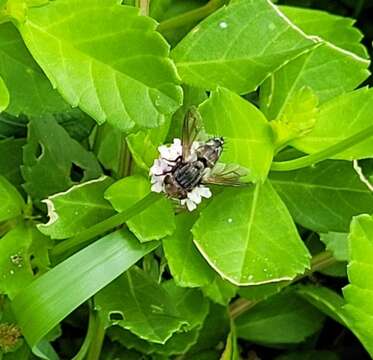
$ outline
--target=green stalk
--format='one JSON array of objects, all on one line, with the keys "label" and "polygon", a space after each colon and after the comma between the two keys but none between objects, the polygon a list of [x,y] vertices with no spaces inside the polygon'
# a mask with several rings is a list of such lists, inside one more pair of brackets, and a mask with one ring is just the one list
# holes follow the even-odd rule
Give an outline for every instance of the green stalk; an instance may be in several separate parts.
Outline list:
[{"label": "green stalk", "polygon": [[[336,263],[337,261],[329,251],[325,251],[316,255],[312,258],[310,271],[308,269],[305,273],[298,276],[294,279],[290,281],[283,282],[283,286],[284,288],[304,278],[309,276],[315,272],[326,268]],[[232,319],[236,318],[256,305],[260,301],[251,301],[243,298],[239,298],[231,304],[229,308],[230,316]]]},{"label": "green stalk", "polygon": [[222,6],[227,3],[227,0],[210,0],[207,4],[201,7],[184,13],[174,17],[161,22],[159,25],[157,30],[160,32],[165,32],[173,30],[199,21],[203,19],[218,9]]},{"label": "green stalk", "polygon": [[[103,321],[98,312],[94,312],[94,318],[95,318],[93,331],[91,335],[90,344],[86,360],[99,360],[101,357],[101,352],[105,336],[105,325]],[[91,310],[92,312],[95,310]]]},{"label": "green stalk", "polygon": [[345,139],[340,142],[325,149],[319,152],[299,158],[292,160],[285,161],[279,162],[273,162],[271,166],[271,171],[288,171],[295,170],[310,166],[322,161],[330,158],[337,154],[342,152],[367,139],[373,135],[373,126],[371,126]]},{"label": "green stalk", "polygon": [[123,224],[131,218],[136,215],[140,213],[161,198],[158,194],[151,192],[145,197],[141,200],[126,210],[111,217],[101,222],[96,224],[73,237],[58,244],[52,249],[51,254],[54,258],[74,248],[115,228]]}]

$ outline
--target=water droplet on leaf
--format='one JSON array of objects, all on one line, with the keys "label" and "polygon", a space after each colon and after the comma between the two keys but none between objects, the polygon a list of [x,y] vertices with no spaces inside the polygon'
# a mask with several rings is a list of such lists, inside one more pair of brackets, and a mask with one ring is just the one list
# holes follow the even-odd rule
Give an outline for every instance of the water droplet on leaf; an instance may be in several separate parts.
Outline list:
[{"label": "water droplet on leaf", "polygon": [[222,29],[226,29],[228,26],[228,24],[224,21],[223,21],[219,23],[219,27]]}]

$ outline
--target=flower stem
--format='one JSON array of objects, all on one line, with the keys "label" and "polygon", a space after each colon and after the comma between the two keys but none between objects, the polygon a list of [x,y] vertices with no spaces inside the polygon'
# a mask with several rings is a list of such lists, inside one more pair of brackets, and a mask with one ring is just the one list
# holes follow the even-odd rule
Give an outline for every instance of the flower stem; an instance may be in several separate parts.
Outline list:
[{"label": "flower stem", "polygon": [[[325,251],[316,255],[312,258],[310,271],[309,270],[290,281],[283,282],[283,288],[284,288],[304,278],[309,276],[315,272],[326,268],[336,263],[337,261],[333,256],[330,251]],[[230,315],[232,319],[236,318],[253,307],[262,300],[248,300],[243,298],[239,298],[230,305],[229,309]]]},{"label": "flower stem", "polygon": [[53,257],[58,256],[88,241],[109,231],[116,227],[121,225],[127,221],[134,216],[140,213],[161,198],[160,195],[153,192],[148,194],[148,195],[126,210],[111,217],[101,222],[96,224],[73,237],[60,243],[53,248],[51,253]]},{"label": "flower stem", "polygon": [[340,142],[329,147],[319,152],[302,157],[292,160],[285,161],[279,162],[273,162],[271,166],[271,171],[288,171],[295,170],[310,166],[322,161],[330,158],[337,154],[342,152],[367,139],[373,135],[373,126],[371,126],[345,139]]},{"label": "flower stem", "polygon": [[206,5],[171,18],[161,22],[158,27],[158,31],[163,33],[172,30],[194,23],[203,19],[215,11],[226,3],[227,3],[227,0],[210,0]]}]

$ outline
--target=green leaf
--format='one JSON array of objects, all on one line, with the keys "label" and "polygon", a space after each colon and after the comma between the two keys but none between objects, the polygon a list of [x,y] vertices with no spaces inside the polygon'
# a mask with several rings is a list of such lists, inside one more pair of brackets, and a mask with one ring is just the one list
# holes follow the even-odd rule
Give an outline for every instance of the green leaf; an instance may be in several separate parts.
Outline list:
[{"label": "green leaf", "polygon": [[[330,42],[323,43],[308,52],[289,62],[271,76],[263,85],[261,89],[261,108],[270,120],[275,119],[282,116],[288,103],[302,87],[308,87],[312,89],[321,103],[346,92],[353,90],[369,76],[368,66],[370,62],[366,60],[366,51],[360,43],[361,35],[358,30],[351,27],[349,18],[342,22],[339,17],[318,11],[286,7],[282,8],[292,21],[309,35],[317,35]],[[352,47],[359,50],[361,57],[340,47],[346,45],[344,41],[348,42],[348,48]]]},{"label": "green leaf", "polygon": [[329,42],[347,51],[354,53],[363,58],[368,58],[368,54],[366,48],[359,42],[362,40],[363,36],[362,32],[357,28],[353,26],[356,20],[351,18],[336,15],[323,11],[312,9],[284,6],[280,6],[281,11],[297,26],[308,34],[316,35]]},{"label": "green leaf", "polygon": [[297,293],[311,304],[317,308],[323,313],[342,325],[346,326],[347,321],[346,317],[343,312],[343,307],[345,303],[344,299],[334,291],[324,287],[312,285],[305,285],[297,287]]},{"label": "green leaf", "polygon": [[171,118],[168,118],[163,125],[155,129],[152,129],[140,131],[135,134],[130,134],[127,138],[127,143],[132,155],[133,159],[138,166],[148,175],[149,169],[153,163],[155,158],[159,157],[159,153],[157,149],[158,146],[164,143],[171,123]]},{"label": "green leaf", "polygon": [[287,281],[286,282],[282,282],[270,284],[265,284],[253,286],[240,287],[238,291],[239,295],[248,300],[255,302],[260,301],[266,299],[275,294],[281,291],[281,290],[290,283]]},{"label": "green leaf", "polygon": [[[27,342],[34,351],[40,341],[62,320],[81,304],[107,285],[145,255],[157,247],[157,243],[140,244],[128,231],[121,230],[106,236],[73,255],[33,282],[19,293],[12,302],[12,307]],[[70,294],[62,297],[61,294]]]},{"label": "green leaf", "polygon": [[[371,126],[371,121],[373,114],[373,90],[367,88],[363,88],[340,96],[328,102],[321,106],[314,129],[307,135],[299,139],[292,141],[291,145],[301,151],[311,154],[327,148]],[[334,156],[333,158],[340,159],[350,160],[371,157],[373,156],[373,143],[370,138]]]},{"label": "green leaf", "polygon": [[33,274],[30,261],[29,249],[32,243],[32,239],[37,231],[35,228],[29,227],[22,224],[9,231],[5,236],[0,239],[0,289],[0,293],[7,294],[10,298],[14,298],[15,295],[33,280]]},{"label": "green leaf", "polygon": [[[171,235],[175,229],[175,223],[173,207],[168,199],[163,198],[158,201],[139,214],[127,221],[127,225],[140,241],[143,242],[154,240],[158,240],[168,235]],[[112,205],[116,211],[121,212],[127,209],[147,195],[150,191],[150,181],[142,176],[135,175],[121,179],[109,187],[105,193],[105,197]]]},{"label": "green leaf", "polygon": [[326,232],[330,231],[341,232],[348,232],[349,224],[353,216],[366,212],[373,212],[373,194],[369,190],[360,180],[353,170],[351,163],[339,161],[326,161],[311,167],[293,171],[283,172],[275,172],[271,173],[270,178],[271,182],[287,206],[295,221],[305,227],[318,232]]},{"label": "green leaf", "polygon": [[15,116],[23,114],[29,116],[43,116],[49,114],[54,114],[68,111],[70,107],[54,89],[41,69],[32,57],[15,27],[10,23],[0,24],[0,73],[10,93],[10,104],[6,111]]},{"label": "green leaf", "polygon": [[221,305],[228,305],[231,299],[236,295],[237,291],[237,287],[233,285],[229,282],[222,279],[220,276],[216,275],[214,279],[211,283],[207,285],[202,288],[203,293],[214,302]]},{"label": "green leaf", "polygon": [[228,144],[221,157],[221,161],[227,163],[236,163],[249,169],[250,180],[257,181],[264,181],[267,175],[272,160],[274,148],[272,141],[272,131],[266,119],[263,115],[254,105],[226,89],[221,88],[213,92],[208,100],[201,104],[199,109],[202,116],[205,129],[207,133],[219,136],[223,136]]},{"label": "green leaf", "polygon": [[[135,126],[146,127],[156,127],[163,123],[166,116],[172,113],[182,104],[182,89],[177,85],[179,81],[174,65],[168,57],[169,49],[165,40],[155,31],[156,22],[148,17],[140,16],[136,8],[122,5],[116,0],[105,1],[63,0],[56,2],[50,2],[47,6],[32,8],[27,11],[27,21],[20,24],[19,28],[27,46],[52,83],[72,106],[78,106],[101,124],[106,121],[123,131],[131,131]],[[140,109],[138,99],[142,99]]]},{"label": "green leaf", "polygon": [[288,144],[291,140],[296,139],[305,135],[313,129],[316,121],[318,100],[314,92],[310,88],[305,87],[293,94],[286,104],[283,112],[280,117],[274,120],[270,123],[274,132],[275,142],[277,149],[281,148]]},{"label": "green leaf", "polygon": [[360,340],[370,355],[373,356],[373,308],[371,300],[371,294],[373,290],[372,266],[373,262],[373,217],[368,215],[361,215],[354,218],[351,224],[351,230],[349,238],[349,253],[350,261],[348,267],[348,276],[350,284],[342,290],[347,304],[345,305],[344,309],[349,319],[350,328]]},{"label": "green leaf", "polygon": [[160,344],[165,344],[168,339],[186,323],[178,312],[171,296],[169,296],[168,292],[143,271],[136,267],[133,267],[98,293],[95,297],[96,308],[100,310],[108,326],[115,324],[124,328],[143,339]]},{"label": "green leaf", "polygon": [[[308,37],[290,22],[270,1],[262,0],[237,0],[219,9],[200,23],[177,45],[172,54],[183,81],[188,84],[212,90],[218,86],[222,86],[242,94],[254,90],[273,72],[289,60],[312,48],[316,41]],[[260,33],[260,41],[257,40]]]},{"label": "green leaf", "polygon": [[188,351],[186,358],[191,359],[196,359],[200,353],[206,350],[214,348],[222,342],[226,340],[230,330],[230,321],[228,313],[226,306],[221,306],[210,302],[210,311],[204,323],[199,335],[197,343]]},{"label": "green leaf", "polygon": [[[64,129],[52,118],[35,118],[28,124],[28,137],[27,144],[24,148],[24,165],[21,169],[26,182],[24,187],[29,194],[36,200],[41,200],[55,193],[67,190],[75,184],[81,181],[85,181],[96,178],[101,175],[101,169],[99,164],[94,155],[83,148],[79,143],[72,139]],[[83,171],[83,176],[74,173],[75,169]]]},{"label": "green leaf", "polygon": [[326,249],[332,252],[333,256],[339,261],[345,261],[349,260],[348,255],[348,234],[344,233],[329,232],[329,233],[320,234],[320,240],[326,245]]},{"label": "green leaf", "polygon": [[322,328],[324,317],[320,312],[292,292],[284,292],[273,296],[257,305],[249,311],[238,317],[235,321],[238,337],[250,341],[269,345],[273,344],[277,345],[282,344],[294,344],[302,342]]},{"label": "green leaf", "polygon": [[238,189],[228,188],[213,198],[206,209],[202,210],[200,217],[192,229],[195,243],[202,254],[213,268],[224,278],[237,285],[254,285],[292,279],[298,274],[302,273],[309,265],[309,253],[300,238],[288,211],[268,181],[267,182],[261,185],[251,186]]},{"label": "green leaf", "polygon": [[104,192],[114,181],[108,177],[103,176],[98,179],[93,180],[74,186],[65,192],[56,194],[43,201],[47,204],[48,210],[49,222],[45,224],[41,224],[37,227],[42,233],[49,236],[53,239],[64,239],[75,235],[80,232],[113,215],[115,212],[108,201],[104,199]]},{"label": "green leaf", "polygon": [[0,141],[0,154],[6,154],[6,156],[0,156],[0,174],[6,178],[10,182],[15,186],[17,186],[20,190],[20,185],[23,181],[22,176],[20,171],[20,167],[22,163],[22,148],[25,143],[25,139],[5,139]]},{"label": "green leaf", "polygon": [[199,252],[193,242],[193,238],[190,230],[196,220],[197,215],[183,213],[175,217],[176,227],[175,232],[171,235],[164,238],[162,242],[163,243],[163,247],[170,271],[177,285],[184,287],[198,287],[210,284],[216,275],[213,270]]},{"label": "green leaf", "polygon": [[0,112],[3,112],[9,105],[10,101],[10,97],[8,89],[2,77],[0,77]]},{"label": "green leaf", "polygon": [[209,306],[208,301],[204,299],[200,291],[193,289],[188,289],[177,287],[173,280],[163,283],[164,288],[172,299],[181,318],[190,323],[178,332],[173,334],[171,338],[167,340],[165,344],[159,344],[147,342],[134,335],[127,331],[122,330],[117,327],[108,330],[110,338],[119,342],[128,348],[133,348],[144,353],[149,354],[154,353],[166,355],[171,355],[182,354],[189,350],[192,345],[196,343],[200,329],[209,311]]},{"label": "green leaf", "polygon": [[0,175],[0,197],[1,201],[0,208],[0,222],[8,220],[16,217],[21,215],[22,211],[25,206],[25,203],[22,197],[14,186],[4,177]]},{"label": "green leaf", "polygon": [[312,350],[308,351],[304,351],[292,352],[275,358],[275,360],[300,360],[298,359],[307,360],[340,360],[340,358],[337,353],[336,353],[329,351],[321,351]]}]

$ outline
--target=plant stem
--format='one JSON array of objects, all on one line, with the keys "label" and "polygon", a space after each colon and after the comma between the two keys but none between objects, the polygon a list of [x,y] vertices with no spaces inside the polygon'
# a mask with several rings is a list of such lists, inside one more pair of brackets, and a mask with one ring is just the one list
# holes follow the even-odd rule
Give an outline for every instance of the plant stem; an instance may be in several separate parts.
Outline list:
[{"label": "plant stem", "polygon": [[157,193],[151,192],[145,197],[141,200],[126,210],[111,217],[101,222],[96,224],[73,237],[60,243],[53,248],[51,253],[53,257],[58,256],[69,250],[109,231],[116,227],[121,225],[127,221],[134,216],[140,213],[148,207],[157,201],[161,198]]},{"label": "plant stem", "polygon": [[[309,269],[303,274],[298,276],[290,281],[283,282],[283,287],[287,287],[293,283],[311,275],[313,272],[319,271],[328,267],[336,263],[337,260],[333,257],[332,253],[328,251],[324,251],[316,255],[312,258],[310,271]],[[229,309],[230,315],[232,319],[236,318],[253,307],[262,300],[255,301],[253,300],[248,300],[243,298],[239,298],[230,305]]]},{"label": "plant stem", "polygon": [[285,161],[279,162],[273,162],[271,166],[271,171],[288,171],[295,170],[313,165],[324,160],[328,159],[337,154],[342,152],[367,139],[373,135],[373,125],[359,132],[352,136],[345,139],[340,142],[329,147],[319,152],[299,158],[292,160]]},{"label": "plant stem", "polygon": [[227,3],[227,0],[210,0],[207,4],[201,7],[184,13],[174,17],[161,22],[159,25],[157,30],[160,32],[165,32],[179,28],[187,25],[192,24],[203,19],[215,11],[226,3]]},{"label": "plant stem", "polygon": [[[105,335],[105,330],[104,323],[101,318],[98,312],[95,312],[93,316],[95,317],[94,326],[91,339],[90,341],[90,345],[86,359],[87,360],[99,360],[101,357],[101,352]],[[90,310],[93,311],[95,310]]]},{"label": "plant stem", "polygon": [[140,7],[140,14],[144,16],[148,16],[149,14],[150,0],[136,0],[136,5],[139,9]]}]

